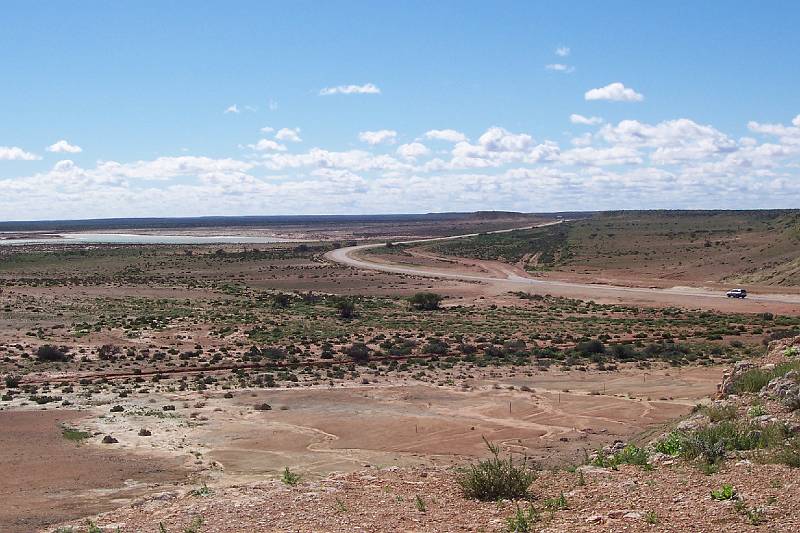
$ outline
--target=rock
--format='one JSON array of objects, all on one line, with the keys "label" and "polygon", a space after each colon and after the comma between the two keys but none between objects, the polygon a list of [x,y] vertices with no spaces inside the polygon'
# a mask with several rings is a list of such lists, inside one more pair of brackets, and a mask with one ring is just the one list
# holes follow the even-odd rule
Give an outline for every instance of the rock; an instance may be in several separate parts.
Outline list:
[{"label": "rock", "polygon": [[681,421],[676,427],[676,430],[685,432],[698,430],[710,424],[710,419],[708,416],[698,413],[685,420]]},{"label": "rock", "polygon": [[110,435],[106,435],[102,440],[103,445],[104,444],[114,444],[118,443],[118,440]]},{"label": "rock", "polygon": [[138,433],[139,436],[151,436],[152,434],[150,430],[146,429],[140,429],[140,430]]},{"label": "rock", "polygon": [[602,515],[596,514],[588,517],[586,520],[587,523],[600,523],[604,522],[604,518]]},{"label": "rock", "polygon": [[612,444],[604,447],[603,450],[606,455],[614,455],[618,453],[624,449],[626,445],[623,441],[619,440],[615,440]]},{"label": "rock", "polygon": [[766,385],[759,394],[760,397],[774,399],[779,401],[785,406],[793,410],[800,408],[800,373],[794,370],[788,372],[782,377],[775,378]]},{"label": "rock", "polygon": [[770,414],[763,415],[753,418],[752,421],[756,424],[761,426],[765,426],[773,423],[778,421],[778,419]]},{"label": "rock", "polygon": [[641,513],[637,511],[632,511],[627,513],[621,517],[625,519],[636,520],[641,520],[643,517],[642,513]]}]

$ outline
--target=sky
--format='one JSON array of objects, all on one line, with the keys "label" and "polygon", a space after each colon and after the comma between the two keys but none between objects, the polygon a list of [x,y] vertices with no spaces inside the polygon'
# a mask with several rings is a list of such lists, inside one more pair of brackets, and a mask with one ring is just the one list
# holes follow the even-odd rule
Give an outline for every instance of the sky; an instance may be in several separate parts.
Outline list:
[{"label": "sky", "polygon": [[617,209],[800,208],[800,3],[792,1],[550,2],[378,1],[84,1],[4,0],[1,11],[0,56],[0,220],[28,220],[162,216],[411,213],[488,210],[537,212]]}]

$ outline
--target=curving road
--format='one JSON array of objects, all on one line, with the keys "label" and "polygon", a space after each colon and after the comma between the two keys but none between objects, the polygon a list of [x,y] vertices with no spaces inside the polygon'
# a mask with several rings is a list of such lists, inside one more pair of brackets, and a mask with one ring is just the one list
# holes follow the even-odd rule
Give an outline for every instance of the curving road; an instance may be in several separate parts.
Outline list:
[{"label": "curving road", "polygon": [[[510,265],[500,266],[503,276],[469,273],[426,267],[373,262],[357,254],[366,250],[386,246],[382,243],[377,243],[340,248],[324,254],[326,258],[337,263],[361,269],[436,278],[485,282],[503,291],[516,290],[533,290],[540,293],[546,292],[577,298],[659,305],[675,305],[683,307],[700,307],[748,312],[775,311],[796,314],[800,313],[800,295],[784,294],[767,294],[751,295],[745,300],[728,299],[722,292],[696,287],[652,288],[580,283],[533,278],[526,275]],[[395,242],[395,244],[415,244],[464,238],[478,236],[479,232],[447,237],[429,238]],[[565,221],[558,221],[538,225],[492,231],[487,233],[504,233],[558,224]]]}]

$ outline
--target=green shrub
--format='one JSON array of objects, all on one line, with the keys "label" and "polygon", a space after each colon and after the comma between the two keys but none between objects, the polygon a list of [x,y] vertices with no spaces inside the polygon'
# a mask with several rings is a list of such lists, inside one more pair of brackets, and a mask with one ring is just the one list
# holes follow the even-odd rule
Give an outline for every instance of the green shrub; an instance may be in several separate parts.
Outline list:
[{"label": "green shrub", "polygon": [[337,310],[340,317],[344,319],[350,319],[356,317],[356,308],[355,304],[352,300],[345,298],[337,298],[334,304]]},{"label": "green shrub", "polygon": [[750,370],[742,374],[734,384],[733,391],[735,394],[748,393],[757,393],[773,379],[783,376],[791,370],[796,370],[800,371],[800,361],[794,361],[783,363],[770,370],[765,370],[758,368]]},{"label": "green shrub", "polygon": [[724,421],[689,433],[684,436],[681,445],[681,455],[687,459],[703,458],[707,464],[714,464],[723,459],[726,451],[761,449],[777,446],[783,442],[787,434],[784,424],[776,423],[765,426],[744,422]]},{"label": "green shrub", "polygon": [[346,349],[346,354],[350,357],[356,362],[361,363],[367,362],[369,360],[370,350],[368,346],[365,343],[357,342],[354,343]]},{"label": "green shrub", "polygon": [[538,511],[533,505],[529,504],[524,511],[517,503],[515,513],[507,519],[507,529],[509,532],[520,533],[527,533],[532,531],[535,523],[540,521],[541,517]]},{"label": "green shrub", "polygon": [[37,359],[42,362],[61,362],[69,360],[69,356],[62,350],[52,345],[44,345],[37,348],[36,355]]},{"label": "green shrub", "polygon": [[281,477],[281,481],[286,484],[292,486],[297,485],[301,479],[301,475],[291,472],[287,465],[284,470]]},{"label": "green shrub", "polygon": [[736,491],[731,484],[725,484],[719,489],[711,491],[711,497],[715,500],[721,501],[728,500],[736,499],[737,495]]},{"label": "green shrub", "polygon": [[683,435],[675,431],[669,433],[666,438],[658,442],[654,447],[655,451],[672,456],[676,456],[680,454],[683,440]]},{"label": "green shrub", "polygon": [[421,292],[415,294],[409,298],[409,302],[412,307],[417,310],[430,311],[439,309],[439,305],[443,298],[442,296],[435,293],[427,292]]},{"label": "green shrub", "polygon": [[726,405],[724,406],[710,406],[704,407],[700,410],[709,418],[712,423],[731,420],[735,419],[737,415],[737,411],[735,405]]},{"label": "green shrub", "polygon": [[76,442],[80,442],[92,436],[87,432],[82,431],[75,428],[67,427],[62,427],[62,435],[65,439]]},{"label": "green shrub", "polygon": [[527,457],[517,464],[510,455],[507,459],[500,458],[500,448],[483,438],[493,457],[461,469],[457,477],[457,481],[465,497],[485,501],[494,501],[502,499],[523,499],[529,497],[529,487],[536,477],[536,473],[529,467]]},{"label": "green shrub", "polygon": [[649,466],[648,459],[648,455],[646,450],[633,444],[629,444],[618,453],[610,456],[605,454],[602,450],[598,450],[597,454],[592,464],[599,467],[616,469],[621,464],[628,464],[642,466]]}]

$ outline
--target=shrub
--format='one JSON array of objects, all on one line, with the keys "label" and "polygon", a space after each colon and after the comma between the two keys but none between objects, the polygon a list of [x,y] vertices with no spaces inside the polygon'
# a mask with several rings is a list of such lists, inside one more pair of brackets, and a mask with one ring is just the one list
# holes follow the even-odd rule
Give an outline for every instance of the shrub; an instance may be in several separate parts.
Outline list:
[{"label": "shrub", "polygon": [[500,447],[483,438],[492,456],[488,459],[482,460],[463,469],[458,473],[457,481],[465,497],[485,501],[494,501],[502,499],[523,499],[529,497],[529,487],[536,477],[536,473],[529,467],[527,457],[517,464],[510,454],[507,459],[500,458]]},{"label": "shrub", "polygon": [[633,444],[629,444],[616,454],[608,456],[600,449],[591,464],[599,467],[616,469],[621,464],[628,464],[642,466],[649,466],[648,459],[648,455],[646,450]]},{"label": "shrub", "polygon": [[728,500],[736,499],[736,491],[731,484],[725,484],[719,489],[711,491],[711,497],[715,500],[721,501]]},{"label": "shrub", "polygon": [[747,393],[757,393],[773,379],[783,376],[790,371],[795,370],[800,371],[800,361],[794,361],[777,365],[772,369],[766,370],[758,368],[750,370],[742,374],[734,384],[732,393],[736,394]]},{"label": "shrub", "polygon": [[354,302],[352,300],[345,298],[338,298],[335,303],[336,308],[340,317],[344,319],[350,319],[356,317],[356,310]]},{"label": "shrub", "polygon": [[288,466],[284,470],[281,477],[281,481],[286,484],[292,486],[297,485],[302,477],[299,474],[291,472]]},{"label": "shrub", "polygon": [[65,352],[54,346],[50,345],[44,345],[37,348],[36,356],[39,361],[46,362],[60,362],[67,361],[69,358]]},{"label": "shrub", "polygon": [[596,354],[601,354],[605,352],[605,348],[604,344],[600,341],[595,339],[596,340],[592,340],[578,343],[575,348],[575,351],[584,356],[588,356]]},{"label": "shrub", "polygon": [[345,350],[346,355],[352,358],[355,362],[362,363],[369,361],[370,349],[365,343],[359,342],[354,343]]},{"label": "shrub", "polygon": [[6,388],[17,388],[21,381],[21,377],[14,375],[10,374],[5,376],[4,381]]},{"label": "shrub", "polygon": [[424,311],[430,311],[439,309],[439,305],[443,298],[442,296],[435,293],[427,292],[421,292],[413,295],[409,300],[409,302],[414,309]]},{"label": "shrub", "polygon": [[735,419],[737,415],[737,411],[735,405],[725,405],[723,406],[707,406],[702,409],[703,413],[707,415],[712,423],[731,420]]},{"label": "shrub", "polygon": [[284,293],[278,293],[273,295],[272,296],[272,303],[273,307],[278,308],[287,308],[291,303],[291,295]]},{"label": "shrub", "polygon": [[98,356],[100,360],[106,361],[113,360],[114,356],[120,353],[120,348],[112,344],[104,344],[98,351]]},{"label": "shrub", "polygon": [[66,439],[71,441],[78,442],[82,441],[92,436],[87,432],[82,431],[74,428],[68,427],[62,427],[62,436]]},{"label": "shrub", "polygon": [[534,506],[529,504],[527,508],[523,510],[517,503],[515,514],[507,519],[507,529],[509,532],[520,533],[527,533],[533,530],[533,525],[541,519],[539,512]]},{"label": "shrub", "polygon": [[769,456],[767,462],[784,464],[792,468],[800,468],[800,438],[796,438],[786,442],[785,445]]},{"label": "shrub", "polygon": [[683,439],[680,433],[673,431],[667,437],[656,444],[654,448],[657,452],[673,456],[680,455]]},{"label": "shrub", "polygon": [[773,447],[783,442],[787,433],[785,426],[779,423],[772,424],[762,427],[756,424],[728,421],[724,421],[690,433],[685,436],[681,445],[681,455],[688,459],[703,458],[707,464],[714,464],[723,459],[726,451],[739,450],[749,450]]}]

